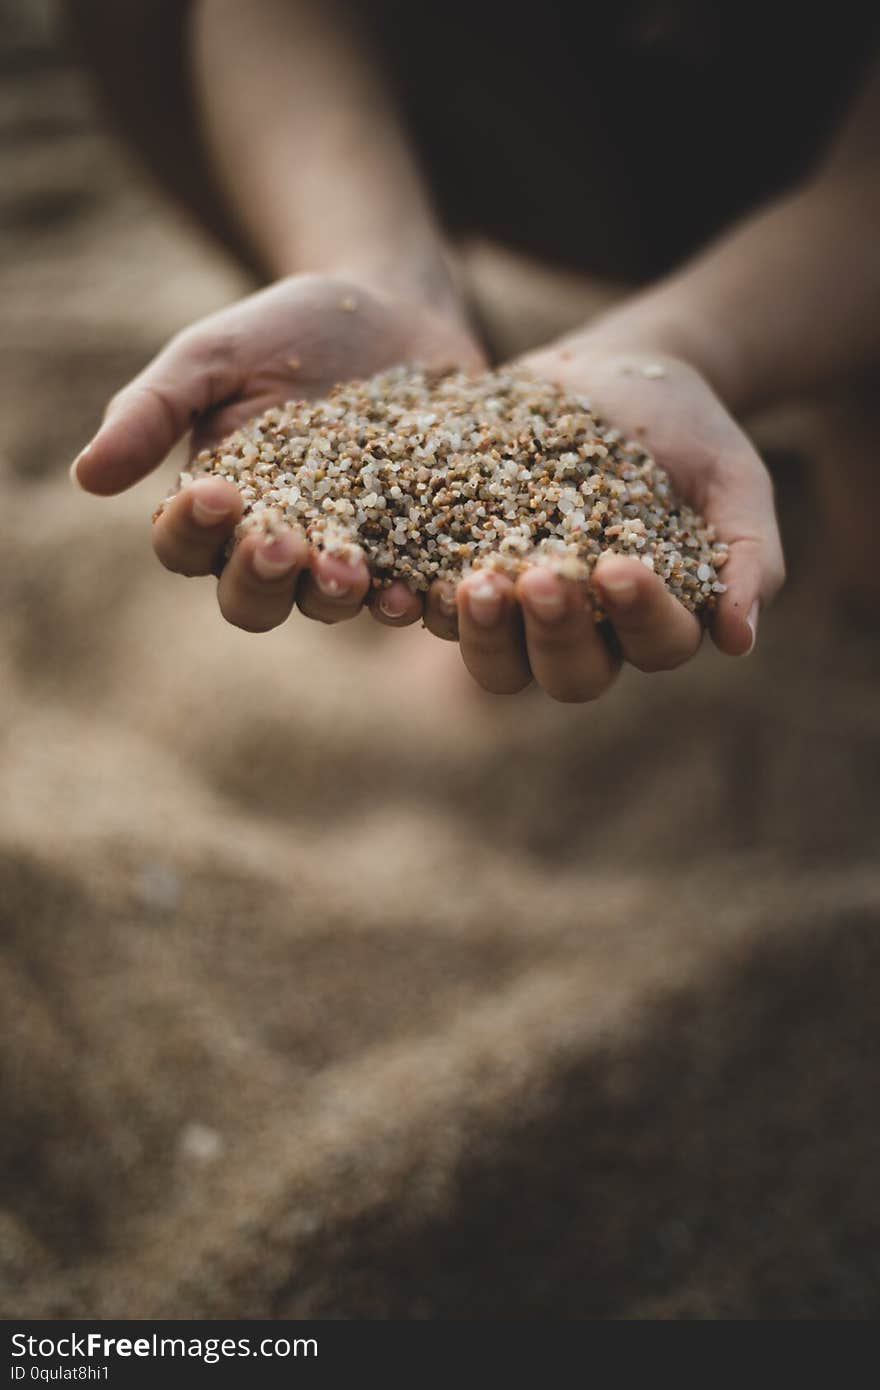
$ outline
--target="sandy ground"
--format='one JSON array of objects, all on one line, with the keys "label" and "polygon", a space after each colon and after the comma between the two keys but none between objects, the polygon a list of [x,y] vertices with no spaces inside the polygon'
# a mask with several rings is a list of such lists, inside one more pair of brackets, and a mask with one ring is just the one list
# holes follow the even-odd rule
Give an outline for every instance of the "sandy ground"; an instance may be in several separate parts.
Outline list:
[{"label": "sandy ground", "polygon": [[689,670],[651,679],[627,672],[614,695],[595,707],[557,708],[535,693],[509,701],[478,697],[460,679],[456,653],[420,630],[388,635],[364,620],[334,632],[299,621],[257,638],[220,623],[210,583],[165,575],[149,551],[149,515],[174,469],[107,503],[73,493],[65,471],[110,393],[175,329],[239,291],[239,275],[145,190],[96,126],[79,76],[31,49],[4,59],[0,81],[0,451],[2,455],[0,835],[0,1311],[4,1316],[865,1318],[880,1314],[880,1120],[876,1103],[880,1034],[877,634],[847,627],[830,603],[806,472],[793,460],[777,468],[793,581],[763,625],[758,655],[736,664],[707,650]]}]

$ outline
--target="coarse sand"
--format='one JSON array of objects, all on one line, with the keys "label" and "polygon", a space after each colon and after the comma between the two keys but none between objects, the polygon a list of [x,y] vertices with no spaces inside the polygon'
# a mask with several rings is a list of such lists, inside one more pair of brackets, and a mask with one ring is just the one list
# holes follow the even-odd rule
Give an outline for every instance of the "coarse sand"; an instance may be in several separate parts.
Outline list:
[{"label": "coarse sand", "polygon": [[364,552],[377,586],[399,579],[425,590],[433,579],[456,580],[470,570],[491,567],[515,573],[532,564],[548,564],[572,579],[587,579],[598,557],[608,550],[635,557],[660,576],[688,609],[709,614],[724,586],[717,574],[727,558],[727,547],[675,492],[667,475],[645,449],[593,415],[588,401],[528,376],[499,371],[471,377],[455,371],[439,375],[401,366],[364,381],[340,384],[324,399],[270,409],[213,450],[201,453],[180,479],[183,485],[209,473],[236,483],[246,504],[241,527],[293,525],[302,528],[316,548],[339,551],[356,545]]}]

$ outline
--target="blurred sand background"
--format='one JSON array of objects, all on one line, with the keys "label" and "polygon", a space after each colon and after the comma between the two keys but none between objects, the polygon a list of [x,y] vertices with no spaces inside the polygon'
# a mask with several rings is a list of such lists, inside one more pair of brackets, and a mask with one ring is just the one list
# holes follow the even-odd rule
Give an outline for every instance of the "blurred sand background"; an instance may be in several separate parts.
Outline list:
[{"label": "blurred sand background", "polygon": [[[153,194],[98,123],[84,80],[55,42],[42,4],[0,4],[0,354],[2,799],[0,803],[0,1313],[6,1317],[867,1318],[880,1314],[880,942],[878,634],[850,628],[830,604],[808,471],[792,457],[777,466],[792,582],[763,625],[757,656],[736,664],[707,651],[686,671],[649,679],[631,671],[597,707],[557,708],[536,693],[509,701],[479,697],[459,678],[456,653],[420,630],[388,635],[366,620],[332,631],[300,621],[255,638],[220,623],[210,581],[184,581],[162,572],[149,550],[149,516],[175,469],[105,503],[72,492],[66,470],[110,395],[174,330],[241,291],[241,275]],[[485,306],[499,334],[535,334],[552,300],[515,307],[507,262],[479,256]]]}]

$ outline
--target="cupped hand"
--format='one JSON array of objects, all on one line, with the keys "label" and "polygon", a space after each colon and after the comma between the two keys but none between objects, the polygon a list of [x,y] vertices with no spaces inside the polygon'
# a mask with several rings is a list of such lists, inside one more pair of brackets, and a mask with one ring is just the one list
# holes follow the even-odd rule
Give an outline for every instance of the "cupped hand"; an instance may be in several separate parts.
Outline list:
[{"label": "cupped hand", "polygon": [[[594,569],[591,584],[615,632],[611,643],[594,624],[591,588],[534,566],[514,581],[498,572],[473,573],[458,586],[435,582],[424,601],[400,583],[372,593],[365,561],[314,552],[298,532],[248,533],[237,543],[227,563],[222,559],[243,510],[240,495],[231,482],[202,477],[172,500],[154,524],[154,548],[167,568],[188,575],[219,573],[220,610],[231,623],[255,632],[283,623],[295,602],[303,613],[326,623],[353,617],[368,599],[374,618],[397,627],[423,617],[436,636],[460,642],[464,662],[478,683],[494,693],[515,693],[535,679],[554,699],[590,701],[611,686],[622,657],[644,671],[668,670],[692,657],[701,640],[701,625],[647,568],[634,559],[607,553]],[[460,318],[340,277],[308,275],[282,281],[182,332],[110,402],[101,429],[74,465],[76,479],[85,490],[106,496],[124,490],[155,468],[183,435],[191,431],[192,453],[215,445],[246,421],[291,397],[318,396],[340,381],[367,376],[401,360],[479,370],[483,357]],[[769,477],[752,446],[699,373],[681,359],[639,351],[609,353],[587,338],[530,354],[518,366],[589,397],[598,413],[649,448],[684,498],[712,524],[731,552],[722,576],[727,587],[712,618],[711,634],[721,651],[740,656],[753,647],[759,612],[783,582],[784,569]]]},{"label": "cupped hand", "polygon": [[[159,465],[180,438],[191,431],[191,454],[216,445],[231,432],[270,407],[297,398],[320,396],[340,382],[369,375],[398,362],[415,361],[428,366],[476,369],[484,365],[480,351],[455,308],[444,312],[346,277],[301,274],[281,281],[203,320],[176,336],[136,378],[113,397],[97,434],[75,462],[72,473],[82,489],[109,496],[127,489]],[[295,602],[304,614],[332,623],[356,615],[369,595],[373,616],[397,626],[414,620],[421,612],[421,601],[401,584],[372,594],[365,561],[315,552],[297,532],[247,533],[224,565],[224,552],[243,512],[238,488],[221,478],[205,478],[184,489],[163,510],[153,526],[154,549],[166,568],[189,576],[220,572],[218,599],[224,618],[250,631],[264,631],[286,620]]]},{"label": "cupped hand", "polygon": [[[698,371],[680,359],[641,351],[609,353],[587,340],[581,347],[574,341],[527,356],[518,366],[588,397],[599,415],[645,446],[669,473],[679,494],[716,528],[718,539],[729,544],[729,558],[720,576],[727,587],[712,616],[710,633],[721,652],[743,656],[754,646],[760,609],[773,598],[785,576],[770,479],[754,448]],[[690,659],[701,643],[702,625],[638,559],[608,553],[598,560],[589,585],[566,580],[541,567],[525,571],[515,583],[500,574],[483,572],[469,576],[457,589],[458,627],[464,661],[478,683],[492,692],[511,693],[535,680],[560,701],[588,701],[602,694],[613,683],[622,657],[645,672],[668,670]],[[594,622],[590,586],[611,623],[615,639],[609,642]],[[432,627],[432,606],[429,602],[425,621]]]}]

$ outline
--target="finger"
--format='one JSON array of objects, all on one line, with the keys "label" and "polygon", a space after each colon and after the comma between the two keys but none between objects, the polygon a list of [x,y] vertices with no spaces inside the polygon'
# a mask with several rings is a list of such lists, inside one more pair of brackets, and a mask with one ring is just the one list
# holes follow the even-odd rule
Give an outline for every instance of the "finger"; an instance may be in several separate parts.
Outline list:
[{"label": "finger", "polygon": [[562,578],[543,566],[536,566],[522,573],[515,588],[523,611],[529,665],[536,680],[552,698],[562,702],[583,702],[595,699],[611,685],[617,673],[618,663],[598,632],[586,586]]},{"label": "finger", "polygon": [[530,683],[531,675],[524,643],[522,620],[516,601],[514,583],[506,576],[488,571],[482,571],[465,578],[458,587],[457,598],[461,652],[465,665],[478,684],[492,693],[509,694],[518,692]]},{"label": "finger", "polygon": [[224,618],[232,624],[250,632],[268,631],[284,622],[292,611],[299,575],[308,564],[309,546],[303,534],[284,529],[280,534],[254,530],[241,538],[221,575],[218,586],[218,602]]},{"label": "finger", "polygon": [[382,624],[398,627],[410,625],[420,617],[423,609],[423,597],[410,589],[400,581],[395,581],[386,588],[373,589],[369,600],[371,615]]},{"label": "finger", "polygon": [[189,331],[172,340],[157,357],[110,401],[102,426],[71,467],[71,478],[86,491],[107,496],[123,491],[155,468],[190,427],[195,418],[236,393],[243,384],[232,353],[224,352],[220,341]]},{"label": "finger", "polygon": [[744,437],[742,451],[717,465],[707,490],[704,513],[715,525],[719,538],[729,545],[729,556],[719,577],[727,587],[720,599],[711,624],[712,639],[720,650],[730,655],[746,655],[754,648],[760,609],[774,598],[785,579],[785,566],[775,509],[772,482],[760,459]]},{"label": "finger", "polygon": [[730,543],[727,561],[720,576],[727,587],[720,599],[710,627],[712,638],[718,648],[726,654],[735,656],[748,655],[755,647],[761,608],[773,598],[784,581],[785,569],[781,546],[769,547],[765,540],[743,538]]},{"label": "finger", "polygon": [[190,576],[214,573],[217,560],[240,518],[242,510],[242,500],[238,488],[221,478],[199,479],[179,493],[168,503],[153,525],[152,538],[155,552],[165,567],[174,572]]},{"label": "finger", "polygon": [[455,585],[449,581],[441,580],[432,584],[426,597],[424,618],[426,627],[436,636],[444,640],[455,641],[459,640],[459,627]]},{"label": "finger", "polygon": [[593,572],[594,588],[613,626],[623,654],[628,661],[643,671],[650,672],[672,669],[690,658],[700,646],[702,631],[699,620],[672,595],[661,578],[634,558],[607,553],[599,559]]},{"label": "finger", "polygon": [[360,553],[333,554],[313,551],[309,573],[304,575],[298,588],[297,605],[306,617],[331,624],[357,616],[370,586],[370,577],[365,561]]}]

